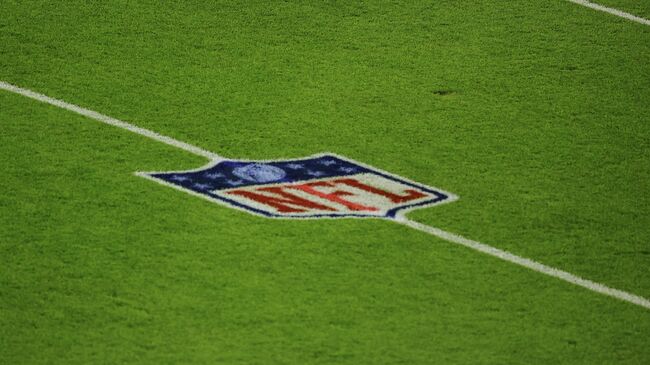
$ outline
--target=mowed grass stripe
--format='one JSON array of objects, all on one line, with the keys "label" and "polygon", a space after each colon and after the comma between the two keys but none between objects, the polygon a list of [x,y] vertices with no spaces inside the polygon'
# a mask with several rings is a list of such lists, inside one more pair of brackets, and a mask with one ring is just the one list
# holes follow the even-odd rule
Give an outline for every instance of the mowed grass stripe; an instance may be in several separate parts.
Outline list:
[{"label": "mowed grass stripe", "polygon": [[[99,359],[115,362],[161,363],[306,362],[375,363],[393,359],[425,364],[433,357],[468,364],[480,357],[485,363],[525,361],[550,364],[561,356],[565,363],[588,363],[582,351],[590,351],[589,361],[608,362],[647,357],[644,334],[648,329],[645,314],[632,306],[583,291],[556,280],[540,280],[539,274],[400,228],[388,222],[347,220],[298,222],[265,220],[196,199],[189,199],[129,174],[144,165],[193,163],[163,146],[13,95],[1,95],[6,138],[42,141],[27,148],[3,142],[2,157],[9,156],[10,177],[16,177],[14,194],[1,205],[14,213],[3,227],[20,227],[20,221],[29,225],[29,229],[3,231],[2,297],[0,327],[13,334],[3,338],[1,357],[9,362],[42,362],[55,358],[67,363],[85,363]],[[113,153],[117,147],[132,159]],[[17,183],[32,175],[32,184]],[[45,120],[59,127],[52,127],[34,120]]]},{"label": "mowed grass stripe", "polygon": [[[595,292],[613,297],[645,308],[650,310],[650,301],[642,297],[609,287],[539,263],[510,253],[470,239],[410,220],[401,214],[394,220],[404,225],[480,252],[532,270],[559,279]],[[207,158],[213,161],[224,158],[216,154],[160,134],[133,125],[78,106],[0,81],[0,88],[32,99],[58,107],[81,115],[140,135]]]},{"label": "mowed grass stripe", "polygon": [[[160,4],[2,3],[0,79],[36,89],[226,155],[247,158],[299,157],[327,149],[457,193],[463,198],[450,206],[413,213],[417,220],[495,244],[501,248],[648,297],[648,172],[647,27],[562,2],[488,1],[481,4],[443,1],[432,4],[265,4]],[[433,359],[448,363],[646,363],[648,318],[644,310],[601,297],[482,256],[382,222],[268,222],[180,195],[129,175],[132,171],[193,168],[203,160],[11,95],[1,95],[3,180],[13,193],[2,197],[3,240],[2,303],[2,356],[9,362],[47,362],[56,357],[83,364],[109,358],[112,362],[255,363],[431,363]],[[34,120],[79,122],[89,129],[58,128]],[[129,151],[129,159],[114,151]]]}]

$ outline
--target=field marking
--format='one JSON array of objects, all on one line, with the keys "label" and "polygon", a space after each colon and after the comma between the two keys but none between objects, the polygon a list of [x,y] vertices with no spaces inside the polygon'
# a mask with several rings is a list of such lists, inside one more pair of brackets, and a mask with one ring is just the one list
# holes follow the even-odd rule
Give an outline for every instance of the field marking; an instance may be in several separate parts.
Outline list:
[{"label": "field marking", "polygon": [[611,8],[588,1],[584,0],[567,0],[567,1],[586,7],[599,11],[607,13],[636,22],[642,24],[646,25],[650,25],[650,20],[628,13],[615,8]]},{"label": "field marking", "polygon": [[27,89],[21,88],[0,80],[0,89],[18,94],[79,114],[103,123],[118,127],[172,146],[203,157],[213,160],[219,160],[224,158],[214,153],[178,140],[159,134],[155,132],[105,115],[64,101],[52,98],[47,96]]},{"label": "field marking", "polygon": [[[550,276],[595,292],[619,299],[645,308],[650,310],[650,300],[624,291],[608,287],[602,284],[578,277],[572,274],[505,251],[440,229],[411,220],[402,215],[398,215],[392,220],[398,223],[445,240],[532,270]],[[29,98],[62,108],[98,121],[124,129],[212,160],[223,160],[221,156],[200,148],[134,125],[107,116],[91,110],[37,93],[27,89],[21,88],[0,80],[0,88]]]},{"label": "field marking", "polygon": [[650,309],[650,301],[645,298],[620,290],[608,287],[602,284],[585,279],[565,271],[554,268],[520,256],[511,253],[461,236],[402,217],[395,220],[399,223],[437,237],[503,260],[565,281],[592,291],[616,298]]}]

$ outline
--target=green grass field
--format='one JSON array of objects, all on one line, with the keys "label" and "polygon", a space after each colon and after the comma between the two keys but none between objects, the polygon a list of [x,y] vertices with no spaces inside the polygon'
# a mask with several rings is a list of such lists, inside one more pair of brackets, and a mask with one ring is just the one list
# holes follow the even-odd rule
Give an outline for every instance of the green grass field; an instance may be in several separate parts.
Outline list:
[{"label": "green grass field", "polygon": [[[4,0],[0,4],[0,79],[125,121],[232,158],[269,159],[301,157],[328,150],[461,196],[458,202],[410,212],[410,218],[648,299],[650,293],[650,27],[560,0],[363,2],[144,2],[112,1],[103,3]],[[295,221],[266,219],[217,205],[135,176],[134,171],[192,170],[207,160],[166,145],[0,89],[0,155],[3,192],[0,196],[0,364],[650,364],[650,310],[520,267],[385,220],[349,219]],[[604,0],[600,3],[650,18],[650,2],[630,0]]]}]

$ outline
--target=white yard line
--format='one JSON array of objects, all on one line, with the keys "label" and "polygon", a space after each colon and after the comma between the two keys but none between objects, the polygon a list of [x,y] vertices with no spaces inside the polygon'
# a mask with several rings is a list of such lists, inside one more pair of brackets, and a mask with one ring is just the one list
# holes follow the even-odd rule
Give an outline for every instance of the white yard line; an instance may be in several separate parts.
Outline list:
[{"label": "white yard line", "polygon": [[[545,265],[526,258],[521,257],[508,252],[443,230],[410,220],[403,216],[398,216],[395,221],[401,224],[448,241],[495,257],[559,279],[595,292],[606,295],[646,308],[650,310],[650,300],[621,290],[610,288],[606,286]],[[27,89],[22,88],[0,81],[0,88],[36,100],[71,111],[98,121],[124,129],[212,160],[225,159],[219,155],[200,148],[134,125],[107,116],[91,110],[37,93]]]},{"label": "white yard line", "polygon": [[82,107],[49,97],[45,95],[4,82],[0,80],[0,88],[21,95],[82,115],[100,122],[121,128],[189,152],[213,160],[223,159],[222,157],[214,153],[186,143],[131,124]]},{"label": "white yard line", "polygon": [[404,218],[397,218],[397,222],[407,226],[435,236],[444,240],[455,243],[503,260],[565,281],[592,291],[613,297],[650,309],[650,301],[642,297],[616,289],[611,288],[599,283],[584,279],[575,275],[508,252],[446,231]]},{"label": "white yard line", "polygon": [[632,21],[642,24],[646,25],[650,25],[650,20],[622,11],[617,9],[604,6],[599,4],[584,0],[567,0],[567,1],[583,6],[599,11],[611,14]]}]

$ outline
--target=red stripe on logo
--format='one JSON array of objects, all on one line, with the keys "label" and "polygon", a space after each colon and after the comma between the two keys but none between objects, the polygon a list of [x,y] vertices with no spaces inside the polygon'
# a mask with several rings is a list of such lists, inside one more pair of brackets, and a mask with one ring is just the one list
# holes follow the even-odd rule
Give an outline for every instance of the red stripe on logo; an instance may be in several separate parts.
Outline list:
[{"label": "red stripe on logo", "polygon": [[374,194],[383,196],[389,199],[394,203],[402,203],[421,198],[428,196],[416,190],[408,189],[404,191],[408,194],[402,195],[395,194],[388,191],[364,184],[359,181],[355,179],[348,178],[334,180],[336,181],[333,182],[345,184]]},{"label": "red stripe on logo", "polygon": [[336,209],[328,206],[313,202],[282,190],[282,187],[267,187],[256,189],[259,191],[269,192],[275,194],[275,196],[243,190],[236,190],[227,192],[227,194],[239,195],[260,203],[276,208],[278,212],[288,213],[295,212],[304,212],[309,209],[313,209],[331,211],[336,211]]}]

